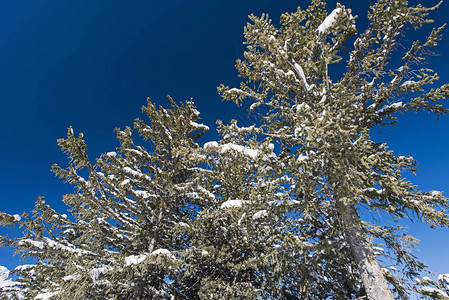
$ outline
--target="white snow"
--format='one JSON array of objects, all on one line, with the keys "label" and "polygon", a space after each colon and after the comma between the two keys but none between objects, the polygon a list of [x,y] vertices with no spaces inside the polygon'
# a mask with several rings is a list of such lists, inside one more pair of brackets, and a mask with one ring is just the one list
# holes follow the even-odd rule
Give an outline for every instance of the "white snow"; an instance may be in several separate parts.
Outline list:
[{"label": "white snow", "polygon": [[214,194],[203,187],[202,186],[198,186],[198,189],[202,192],[208,195],[209,198],[215,199],[215,195]]},{"label": "white snow", "polygon": [[106,156],[116,157],[117,153],[113,151],[111,152],[106,153]]},{"label": "white snow", "polygon": [[178,225],[182,227],[189,227],[189,225],[187,223],[183,222],[178,222]]},{"label": "white snow", "polygon": [[268,214],[267,210],[260,210],[260,211],[254,214],[252,218],[255,220],[263,217],[267,217],[268,215]]},{"label": "white snow", "polygon": [[443,297],[449,297],[444,291],[437,289],[429,287],[423,287],[418,290],[418,291],[422,293],[434,294],[435,293]]},{"label": "white snow", "polygon": [[215,141],[209,141],[211,142],[206,142],[203,147],[205,149],[211,147],[217,147],[219,146],[217,142]]},{"label": "white snow", "polygon": [[14,268],[14,270],[21,271],[33,268],[36,266],[33,264],[26,264],[24,265],[20,265]]},{"label": "white snow", "polygon": [[73,280],[78,278],[78,276],[74,274],[70,275],[68,275],[63,277],[62,280],[64,281],[68,281]]},{"label": "white snow", "polygon": [[239,92],[244,93],[244,91],[240,89],[236,88],[232,88],[228,90],[227,93]]},{"label": "white snow", "polygon": [[25,239],[20,241],[19,240],[19,245],[25,245],[23,244],[28,243],[40,249],[43,249],[44,247],[44,243],[42,242],[36,241],[29,239]]},{"label": "white snow", "polygon": [[149,198],[152,194],[149,193],[149,192],[141,190],[136,190],[133,192],[137,195],[135,196],[142,197],[144,199],[145,199]]},{"label": "white snow", "polygon": [[203,124],[199,124],[193,121],[188,122],[190,123],[190,125],[196,128],[202,128],[208,131],[210,128],[207,126]]},{"label": "white snow", "polygon": [[90,274],[92,278],[94,286],[96,284],[96,280],[101,276],[99,275],[105,274],[109,271],[108,270],[106,267],[98,267],[100,268],[95,268],[90,271]]},{"label": "white snow", "polygon": [[303,69],[298,63],[294,62],[294,66],[295,70],[301,78],[307,90],[311,90],[309,89],[311,88],[307,82],[306,77],[304,73]]},{"label": "white snow", "polygon": [[401,83],[401,87],[406,87],[407,86],[415,83],[415,81],[409,80],[410,81],[405,81],[402,85]]},{"label": "white snow", "polygon": [[431,196],[436,197],[434,196],[439,196],[443,193],[440,191],[431,191]]},{"label": "white snow", "polygon": [[[70,252],[80,254],[92,254],[92,252],[78,248],[70,244],[69,245],[65,245],[59,242],[53,240],[49,238],[45,237],[44,239],[45,239],[47,246],[51,248]],[[43,244],[42,242],[42,246],[41,250],[43,248]]]},{"label": "white snow", "polygon": [[135,265],[140,263],[144,261],[146,259],[147,255],[142,254],[140,255],[133,255],[125,257],[125,266]]},{"label": "white snow", "polygon": [[15,221],[18,222],[22,219],[21,218],[20,215],[16,214],[13,215]]},{"label": "white snow", "polygon": [[6,280],[9,275],[9,271],[6,267],[2,266],[0,266],[0,287],[1,287],[3,282]]},{"label": "white snow", "polygon": [[429,283],[433,282],[432,279],[426,276],[424,277],[422,277],[422,281],[424,282],[428,282]]},{"label": "white snow", "polygon": [[258,150],[256,150],[250,149],[241,145],[233,144],[234,143],[229,143],[221,146],[221,153],[223,153],[231,149],[246,155],[251,157],[254,158],[258,155]]},{"label": "white snow", "polygon": [[298,162],[300,162],[304,161],[308,159],[308,156],[303,154],[300,154],[297,159]]},{"label": "white snow", "polygon": [[330,27],[331,27],[334,22],[335,22],[337,15],[341,10],[341,8],[337,8],[333,10],[318,27],[318,31],[321,33],[323,33]]},{"label": "white snow", "polygon": [[235,144],[233,143],[229,143],[221,145],[214,141],[212,141],[204,144],[203,148],[205,149],[210,147],[214,147],[219,148],[221,153],[225,153],[225,152],[230,150],[234,150],[238,152],[251,157],[254,158],[258,155],[258,150],[249,148],[244,146]]},{"label": "white snow", "polygon": [[224,202],[223,202],[220,207],[223,209],[224,208],[236,208],[240,207],[245,203],[249,203],[252,201],[246,200],[228,200]]},{"label": "white snow", "polygon": [[155,250],[149,254],[151,255],[149,256],[156,256],[163,255],[168,256],[168,257],[173,259],[175,258],[173,254],[169,251],[169,250],[161,248],[156,250]]},{"label": "white snow", "polygon": [[271,201],[267,204],[272,205],[278,206],[286,204],[289,205],[293,205],[298,204],[301,202],[297,200],[293,200],[289,199],[287,200],[277,200]]},{"label": "white snow", "polygon": [[396,102],[398,103],[394,103],[389,106],[392,108],[397,108],[402,106],[404,104],[401,102]]},{"label": "white snow", "polygon": [[37,295],[34,299],[37,300],[47,300],[54,296],[58,294],[60,292],[45,292],[47,293],[42,293]]},{"label": "white snow", "polygon": [[389,105],[387,105],[378,110],[378,113],[380,113],[387,109],[394,108],[398,108],[403,106],[403,103],[401,102],[395,102],[397,103],[393,103]]},{"label": "white snow", "polygon": [[449,274],[442,274],[438,276],[438,280],[442,282],[445,282],[449,284]]},{"label": "white snow", "polygon": [[299,104],[296,106],[296,110],[299,111],[303,110],[305,111],[310,109],[310,106],[307,104],[303,102],[304,103]]}]

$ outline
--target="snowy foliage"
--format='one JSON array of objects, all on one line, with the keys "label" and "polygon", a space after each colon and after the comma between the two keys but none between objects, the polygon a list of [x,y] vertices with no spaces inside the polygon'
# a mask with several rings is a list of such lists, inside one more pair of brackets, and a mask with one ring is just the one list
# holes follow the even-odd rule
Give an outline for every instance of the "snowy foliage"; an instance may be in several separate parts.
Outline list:
[{"label": "snowy foliage", "polygon": [[[251,22],[245,27],[246,51],[243,59],[236,62],[242,81],[238,89],[221,85],[218,89],[222,98],[239,103],[249,100],[251,110],[264,106],[268,110],[256,116],[256,124],[246,127],[218,122],[219,141],[208,141],[201,147],[197,142],[210,127],[199,123],[199,113],[192,100],[179,105],[170,99],[171,108],[156,107],[150,100],[143,110],[149,121],[136,120],[133,128],[117,129],[118,147],[93,161],[88,157],[86,142],[69,127],[66,139],[59,139],[58,144],[68,157],[68,166],[53,165],[53,173],[74,186],[74,192],[62,198],[70,208],[70,216],[57,212],[40,198],[31,214],[13,215],[0,212],[0,224],[7,226],[18,224],[24,228],[23,236],[16,238],[0,237],[1,245],[14,247],[25,258],[33,258],[36,264],[20,266],[11,271],[0,268],[0,289],[8,298],[43,299],[327,299],[362,298],[379,299],[406,298],[411,291],[440,300],[447,296],[448,275],[441,275],[438,282],[425,278],[414,281],[426,268],[411,252],[417,241],[400,226],[387,226],[361,219],[359,210],[381,211],[396,221],[406,218],[424,220],[433,227],[449,225],[447,200],[441,192],[420,190],[402,176],[403,172],[415,171],[416,161],[410,157],[394,155],[386,144],[373,141],[370,136],[370,128],[395,124],[397,113],[425,110],[441,115],[448,111],[440,102],[449,96],[449,85],[443,85],[427,91],[426,85],[436,85],[437,75],[431,70],[418,67],[440,39],[441,28],[434,29],[423,44],[415,43],[405,52],[400,68],[388,69],[388,63],[399,44],[397,37],[411,27],[418,28],[431,21],[425,18],[435,8],[411,7],[404,1],[377,0],[369,14],[370,26],[358,35],[352,46],[346,41],[357,34],[355,19],[349,9],[339,4],[328,14],[323,1],[313,0],[308,9],[282,15],[280,28],[276,28],[266,16],[250,16]],[[348,72],[335,79],[329,71],[329,64],[344,63]],[[350,48],[350,60],[341,59],[346,46]]]}]

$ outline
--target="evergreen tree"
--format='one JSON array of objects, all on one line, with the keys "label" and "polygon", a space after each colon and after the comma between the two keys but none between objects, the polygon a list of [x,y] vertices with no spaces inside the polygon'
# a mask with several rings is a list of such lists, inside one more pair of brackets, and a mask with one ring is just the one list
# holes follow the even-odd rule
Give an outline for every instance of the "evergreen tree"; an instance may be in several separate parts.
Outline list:
[{"label": "evergreen tree", "polygon": [[[11,272],[19,278],[1,286],[4,298],[108,299],[335,299],[367,297],[371,299],[406,298],[410,290],[439,300],[447,295],[447,275],[442,275],[437,283],[427,278],[412,282],[426,267],[410,253],[417,241],[400,226],[387,226],[372,221],[361,212],[378,211],[399,222],[402,218],[422,219],[433,227],[449,225],[447,199],[438,191],[423,192],[403,177],[403,171],[415,171],[416,162],[411,157],[397,156],[383,143],[372,141],[370,128],[396,124],[399,112],[427,110],[439,116],[447,112],[441,101],[449,96],[449,84],[428,90],[426,86],[436,84],[438,77],[431,69],[420,67],[440,38],[442,27],[434,29],[423,43],[413,42],[400,61],[392,58],[402,35],[410,27],[418,28],[429,22],[428,13],[437,7],[409,6],[405,0],[377,0],[369,14],[370,26],[358,36],[352,11],[340,4],[328,15],[323,1],[313,0],[309,8],[281,16],[281,28],[275,28],[267,16],[249,16],[252,22],[244,29],[247,47],[244,60],[237,60],[237,70],[246,81],[238,88],[219,87],[222,98],[239,103],[250,99],[253,115],[261,107],[265,107],[254,126],[239,127],[235,120],[227,126],[218,121],[221,140],[199,146],[196,142],[209,128],[198,123],[199,113],[191,100],[180,106],[170,99],[171,109],[157,108],[150,100],[144,110],[151,124],[136,119],[134,126],[140,137],[133,138],[131,128],[117,129],[118,149],[101,155],[94,163],[90,161],[82,134],[76,137],[72,129],[58,143],[69,159],[69,167],[52,166],[55,174],[75,186],[76,192],[63,197],[71,216],[58,213],[40,197],[32,214],[12,215],[0,212],[0,224],[7,227],[18,223],[25,231],[20,238],[0,237],[2,246],[13,246],[22,257],[35,259],[35,264],[19,266]],[[343,62],[350,39],[355,40],[341,76],[328,71],[330,65]],[[6,279],[6,271],[0,268],[0,279]]]},{"label": "evergreen tree", "polygon": [[197,170],[200,162],[196,153],[199,146],[194,142],[209,128],[197,123],[199,113],[191,101],[179,106],[170,99],[172,108],[168,110],[157,107],[149,101],[143,109],[150,119],[151,125],[137,119],[133,125],[142,138],[148,141],[148,147],[137,145],[131,136],[132,129],[116,130],[120,146],[117,151],[104,154],[93,165],[87,156],[87,148],[81,134],[77,138],[70,127],[66,139],[58,139],[58,144],[69,157],[70,163],[68,167],[53,166],[54,173],[76,187],[75,193],[64,196],[63,201],[69,206],[72,218],[54,211],[41,197],[31,215],[13,216],[2,213],[0,221],[4,226],[19,223],[25,230],[23,237],[12,239],[5,236],[1,241],[3,245],[14,246],[23,258],[31,257],[37,261],[34,265],[20,266],[12,272],[20,277],[15,283],[23,287],[24,298],[31,299],[47,296],[57,299],[168,299],[178,294],[171,284],[179,264],[178,256],[189,245],[185,232],[186,224],[191,221],[209,196],[202,187],[202,178]]},{"label": "evergreen tree", "polygon": [[[362,211],[387,213],[395,222],[404,218],[418,218],[429,223],[431,227],[449,225],[447,200],[440,191],[423,192],[402,176],[403,171],[415,171],[416,161],[411,157],[397,156],[383,143],[371,141],[370,128],[395,124],[399,113],[427,110],[439,116],[449,111],[439,102],[449,96],[449,84],[428,90],[424,87],[436,83],[438,76],[432,69],[420,67],[441,37],[442,27],[434,28],[424,42],[414,41],[406,51],[400,61],[393,59],[393,55],[401,44],[400,38],[409,27],[417,29],[432,20],[426,18],[430,11],[438,7],[409,6],[405,0],[379,0],[372,6],[368,16],[370,24],[355,40],[347,62],[343,59],[348,41],[358,33],[350,9],[339,4],[331,13],[327,14],[324,1],[314,0],[307,9],[281,16],[281,28],[274,27],[266,14],[261,17],[250,16],[252,23],[245,27],[246,50],[243,60],[238,60],[236,66],[240,76],[247,79],[239,88],[218,87],[223,99],[235,101],[238,105],[244,100],[252,101],[250,110],[255,112],[257,107],[266,107],[260,115],[261,124],[258,129],[261,137],[269,137],[281,145],[278,166],[292,178],[290,196],[299,202],[297,208],[312,228],[322,227],[329,235],[317,236],[316,246],[320,245],[319,240],[326,239],[334,250],[343,245],[349,245],[352,260],[357,266],[351,273],[360,279],[368,299],[393,299],[393,291],[398,297],[406,298],[407,290],[417,289],[408,279],[418,276],[425,266],[409,252],[416,242],[414,238],[405,234],[400,226],[393,227],[375,223],[361,217]],[[329,71],[329,65],[345,62],[345,74],[339,76]],[[314,256],[328,263],[332,260],[317,248]],[[401,276],[386,265],[392,263],[402,267],[405,276]],[[333,269],[347,269],[349,265],[334,259]],[[386,249],[377,249],[377,243],[383,243]]]},{"label": "evergreen tree", "polygon": [[297,243],[292,234],[273,219],[273,208],[266,204],[269,198],[271,202],[282,201],[278,191],[282,188],[281,181],[267,183],[267,175],[277,171],[257,163],[259,157],[262,161],[273,155],[273,145],[267,141],[260,143],[255,140],[244,141],[243,137],[252,136],[252,128],[240,128],[240,135],[230,134],[237,127],[236,123],[226,126],[220,123],[220,132],[224,138],[219,142],[209,142],[204,145],[204,153],[208,166],[211,171],[208,175],[214,184],[212,191],[215,199],[202,211],[191,225],[191,248],[186,251],[183,260],[187,268],[180,275],[179,282],[188,289],[185,293],[189,299],[256,299],[261,297],[265,299],[276,299],[281,295],[284,282],[282,271],[292,259]]}]

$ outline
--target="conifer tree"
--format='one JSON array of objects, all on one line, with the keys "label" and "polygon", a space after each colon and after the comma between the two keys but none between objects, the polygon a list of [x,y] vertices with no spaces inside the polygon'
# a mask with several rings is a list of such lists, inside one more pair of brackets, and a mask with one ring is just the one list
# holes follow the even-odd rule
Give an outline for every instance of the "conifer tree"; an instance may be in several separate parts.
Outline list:
[{"label": "conifer tree", "polygon": [[120,146],[117,151],[104,154],[93,164],[88,158],[86,145],[80,134],[77,138],[70,127],[66,139],[59,139],[58,144],[68,156],[70,163],[66,169],[54,164],[53,169],[55,174],[75,186],[77,192],[64,196],[63,201],[70,209],[71,217],[58,213],[40,197],[31,215],[13,216],[2,213],[0,221],[3,226],[18,223],[25,229],[23,237],[13,239],[3,236],[2,245],[14,246],[23,258],[35,258],[36,264],[16,268],[13,272],[17,275],[16,288],[10,294],[17,294],[17,285],[22,287],[21,291],[25,298],[32,299],[46,296],[55,299],[165,299],[175,297],[177,292],[170,283],[179,265],[178,256],[189,245],[185,233],[185,224],[191,221],[209,196],[202,187],[202,177],[198,171],[198,146],[195,142],[209,128],[197,123],[199,113],[191,100],[184,105],[178,105],[170,99],[172,109],[157,108],[150,100],[143,110],[151,120],[149,125],[137,119],[133,125],[141,138],[148,141],[148,147],[136,145],[130,128],[116,130]]},{"label": "conifer tree", "polygon": [[[362,211],[379,211],[398,221],[404,218],[422,219],[433,227],[449,225],[447,199],[438,191],[423,192],[402,176],[404,171],[415,171],[416,162],[410,157],[394,155],[386,144],[373,141],[370,136],[371,127],[395,125],[399,113],[427,110],[439,116],[447,112],[441,101],[449,96],[449,85],[428,90],[427,85],[436,85],[437,73],[421,65],[441,37],[442,27],[434,29],[424,42],[412,42],[400,61],[391,58],[401,43],[400,37],[411,27],[417,29],[430,22],[427,14],[438,7],[409,6],[405,0],[379,0],[370,8],[368,29],[358,35],[351,10],[340,4],[328,15],[323,1],[313,0],[308,9],[282,15],[280,29],[275,28],[267,16],[249,16],[252,22],[244,29],[247,47],[244,60],[237,60],[237,70],[246,81],[238,88],[219,87],[222,98],[240,103],[249,100],[254,115],[260,106],[267,109],[258,114],[258,124],[240,128],[234,120],[227,126],[218,121],[221,140],[200,146],[196,142],[209,128],[198,123],[199,113],[191,100],[180,106],[170,99],[171,109],[157,108],[150,100],[144,110],[151,124],[136,119],[134,126],[140,137],[133,138],[131,128],[117,129],[118,148],[91,162],[82,133],[76,137],[72,129],[58,143],[69,159],[69,167],[52,166],[55,174],[75,186],[76,191],[62,198],[71,211],[69,216],[59,213],[39,198],[32,213],[19,216],[0,213],[0,224],[7,227],[18,223],[25,231],[20,238],[1,237],[1,245],[15,247],[22,257],[35,259],[36,264],[19,266],[12,272],[18,279],[5,285],[3,291],[7,298],[98,299],[349,299],[364,297],[371,299],[407,298],[409,290],[440,300],[447,296],[447,278],[443,274],[437,283],[427,278],[412,282],[426,267],[409,251],[417,242],[399,226],[386,226],[366,218]],[[331,73],[329,65],[345,63],[345,73],[341,76]],[[353,40],[353,49],[347,54],[344,49]]]},{"label": "conifer tree", "polygon": [[[267,141],[260,143],[255,140],[244,141],[243,137],[252,136],[252,128],[240,128],[240,135],[232,134],[237,126],[235,122],[228,126],[220,123],[219,131],[224,138],[219,142],[209,142],[205,144],[203,154],[211,172],[207,175],[214,184],[211,191],[215,198],[205,209],[201,211],[191,226],[189,233],[192,237],[191,248],[186,251],[182,259],[187,267],[179,276],[179,283],[188,289],[184,292],[191,299],[255,299],[259,298],[274,299],[281,295],[284,281],[282,272],[292,259],[294,250],[297,243],[284,227],[277,226],[272,216],[273,208],[267,205],[266,198],[275,202],[273,195],[277,193],[281,187],[281,181],[260,185],[261,182],[267,183],[267,174],[277,171],[258,163],[258,158],[263,159],[273,155],[273,145]],[[282,202],[279,194],[277,202]]]},{"label": "conifer tree", "polygon": [[[258,128],[261,138],[268,137],[281,145],[277,164],[291,177],[290,196],[299,203],[297,208],[312,228],[323,227],[330,235],[318,237],[317,242],[323,238],[329,240],[329,247],[335,250],[341,245],[348,245],[356,270],[349,272],[360,279],[368,299],[393,299],[394,295],[406,299],[407,290],[417,290],[410,280],[426,268],[409,251],[417,241],[403,232],[401,227],[385,226],[360,217],[362,211],[387,213],[396,222],[404,218],[421,219],[433,227],[449,225],[447,212],[448,202],[441,192],[423,192],[402,176],[403,171],[415,171],[416,161],[410,156],[395,156],[386,144],[373,141],[370,136],[370,128],[396,124],[398,113],[426,110],[440,116],[448,111],[440,101],[449,97],[449,84],[430,89],[426,86],[437,84],[438,75],[431,69],[421,67],[440,39],[443,26],[433,29],[424,41],[414,41],[404,53],[401,61],[392,57],[400,48],[402,35],[412,27],[417,29],[432,21],[426,16],[437,7],[411,6],[404,0],[379,0],[372,6],[368,16],[370,23],[365,31],[357,35],[356,18],[351,15],[351,10],[340,4],[328,15],[324,1],[314,0],[307,9],[281,15],[281,28],[274,27],[267,15],[250,16],[252,23],[247,25],[244,32],[247,48],[243,60],[237,60],[236,66],[240,76],[247,79],[237,89],[221,85],[218,89],[224,99],[236,102],[251,101],[250,111],[257,112],[257,107],[265,107],[264,112],[259,114],[261,124]],[[341,77],[330,72],[330,65],[344,64],[345,72]],[[334,260],[334,270],[352,266]],[[405,274],[396,274],[395,267],[389,269],[387,264],[399,265]],[[315,256],[329,262],[329,257],[316,250]],[[353,48],[347,56],[345,47]],[[376,247],[381,242],[385,249]],[[353,45],[347,45],[355,38]]]}]

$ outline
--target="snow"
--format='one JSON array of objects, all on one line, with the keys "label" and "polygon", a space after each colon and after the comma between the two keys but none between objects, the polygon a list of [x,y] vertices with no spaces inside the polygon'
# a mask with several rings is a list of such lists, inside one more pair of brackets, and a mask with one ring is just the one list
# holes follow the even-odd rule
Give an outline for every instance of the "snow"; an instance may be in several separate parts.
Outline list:
[{"label": "snow", "polygon": [[407,86],[415,83],[415,81],[409,80],[410,81],[406,81],[400,86],[402,87],[406,87]]},{"label": "snow", "polygon": [[445,282],[449,284],[449,274],[442,274],[438,276],[438,280],[441,282]]},{"label": "snow", "polygon": [[218,143],[215,141],[209,141],[211,142],[206,142],[203,147],[205,149],[211,147],[219,147]]},{"label": "snow", "polygon": [[173,254],[168,250],[167,249],[160,248],[160,249],[155,250],[149,254],[151,255],[149,256],[157,256],[161,255],[168,256],[168,257],[173,259],[175,258]]},{"label": "snow", "polygon": [[223,202],[220,207],[223,209],[224,208],[237,208],[241,207],[244,203],[249,203],[252,201],[246,200],[228,200],[224,202]]},{"label": "snow", "polygon": [[248,148],[244,146],[235,144],[233,143],[228,143],[223,145],[219,145],[217,142],[213,141],[204,144],[203,148],[206,149],[210,147],[214,147],[219,148],[221,153],[224,153],[230,150],[234,150],[243,154],[251,157],[254,158],[258,155],[258,150]]},{"label": "snow", "polygon": [[378,109],[378,113],[380,113],[387,109],[394,108],[399,108],[403,106],[403,103],[401,102],[395,102],[397,103],[393,103],[389,105],[387,105],[383,107],[379,110]]},{"label": "snow", "polygon": [[231,93],[235,92],[244,93],[244,91],[240,89],[236,88],[232,88],[228,90],[227,89],[227,93]]},{"label": "snow", "polygon": [[263,217],[268,217],[268,213],[267,210],[262,210],[254,214],[252,218],[255,220]]},{"label": "snow", "polygon": [[[92,252],[78,248],[70,244],[68,246],[61,243],[53,240],[49,238],[45,237],[46,245],[47,243],[48,247],[58,250],[61,249],[61,250],[79,254],[92,254]],[[42,242],[42,246],[41,250],[43,248],[43,244]]]},{"label": "snow", "polygon": [[341,10],[341,8],[337,8],[333,10],[318,27],[318,31],[321,33],[323,33],[330,27],[331,27],[334,22],[335,22],[337,15]]},{"label": "snow", "polygon": [[303,69],[299,64],[295,62],[294,65],[294,67],[296,71],[301,78],[304,83],[305,86],[307,90],[311,90],[309,89],[311,88],[307,82],[306,77],[304,73]]},{"label": "snow", "polygon": [[19,245],[25,245],[23,244],[28,243],[40,249],[43,249],[44,247],[44,243],[42,242],[36,241],[29,239],[25,239],[20,241],[19,240]]},{"label": "snow", "polygon": [[449,297],[444,291],[437,289],[429,287],[423,287],[418,290],[418,291],[422,293],[435,294],[435,293],[439,295],[440,296],[445,297]]},{"label": "snow", "polygon": [[42,293],[37,295],[34,299],[36,300],[40,299],[41,300],[47,300],[54,296],[58,294],[58,292],[45,292],[47,293]]},{"label": "snow", "polygon": [[254,158],[258,155],[258,150],[249,149],[249,148],[239,145],[231,143],[229,143],[221,146],[221,153],[223,153],[231,149],[246,155],[251,157]]},{"label": "snow", "polygon": [[68,281],[73,280],[78,278],[78,276],[73,274],[71,275],[69,275],[62,277],[63,282],[64,281]]},{"label": "snow", "polygon": [[402,106],[404,104],[401,102],[396,102],[398,103],[394,103],[389,106],[392,108],[397,108]]},{"label": "snow", "polygon": [[208,195],[209,198],[214,199],[215,199],[215,195],[203,187],[202,186],[198,186],[198,189],[202,192]]},{"label": "snow", "polygon": [[300,162],[304,161],[308,159],[308,156],[303,154],[300,154],[297,159],[298,162]]},{"label": "snow", "polygon": [[147,257],[147,255],[142,254],[140,255],[133,255],[125,257],[125,266],[127,266],[139,264],[144,261]]},{"label": "snow", "polygon": [[9,275],[9,271],[6,267],[2,266],[0,266],[0,287],[1,287],[3,282],[6,281],[6,280]]},{"label": "snow", "polygon": [[297,105],[296,108],[297,112],[299,111],[303,111],[301,110],[305,111],[310,109],[310,106],[307,104],[303,102],[303,103]]},{"label": "snow", "polygon": [[134,192],[136,195],[137,196],[142,198],[145,199],[149,198],[149,197],[153,195],[149,193],[149,192],[141,190],[135,190]]},{"label": "snow", "polygon": [[14,270],[18,271],[22,271],[33,268],[36,266],[33,264],[26,264],[24,265],[20,265],[14,268]]},{"label": "snow", "polygon": [[113,151],[111,152],[106,153],[106,156],[116,157],[117,153]]},{"label": "snow", "polygon": [[301,202],[297,200],[293,200],[287,199],[289,200],[277,200],[271,201],[267,204],[272,205],[278,206],[286,204],[289,205],[293,205],[298,204]]},{"label": "snow", "polygon": [[15,221],[18,222],[22,219],[21,218],[20,215],[16,214],[13,215]]},{"label": "snow", "polygon": [[99,275],[106,274],[108,271],[109,270],[105,267],[101,267],[93,269],[89,272],[92,278],[94,286],[96,284],[96,280],[101,276]]},{"label": "snow", "polygon": [[191,121],[190,122],[189,121],[190,125],[196,128],[202,128],[206,130],[207,132],[210,128],[209,127],[203,124],[199,124],[195,122]]},{"label": "snow", "polygon": [[[19,283],[14,281],[11,279],[7,279],[9,275],[9,271],[6,267],[2,266],[0,266],[0,291],[5,290],[12,290],[15,286],[20,285]],[[22,295],[20,293],[16,293],[17,299],[24,299]],[[13,299],[8,297],[6,298],[1,298],[4,299]]]},{"label": "snow", "polygon": [[431,196],[436,197],[434,196],[439,196],[443,193],[440,191],[431,191]]}]

